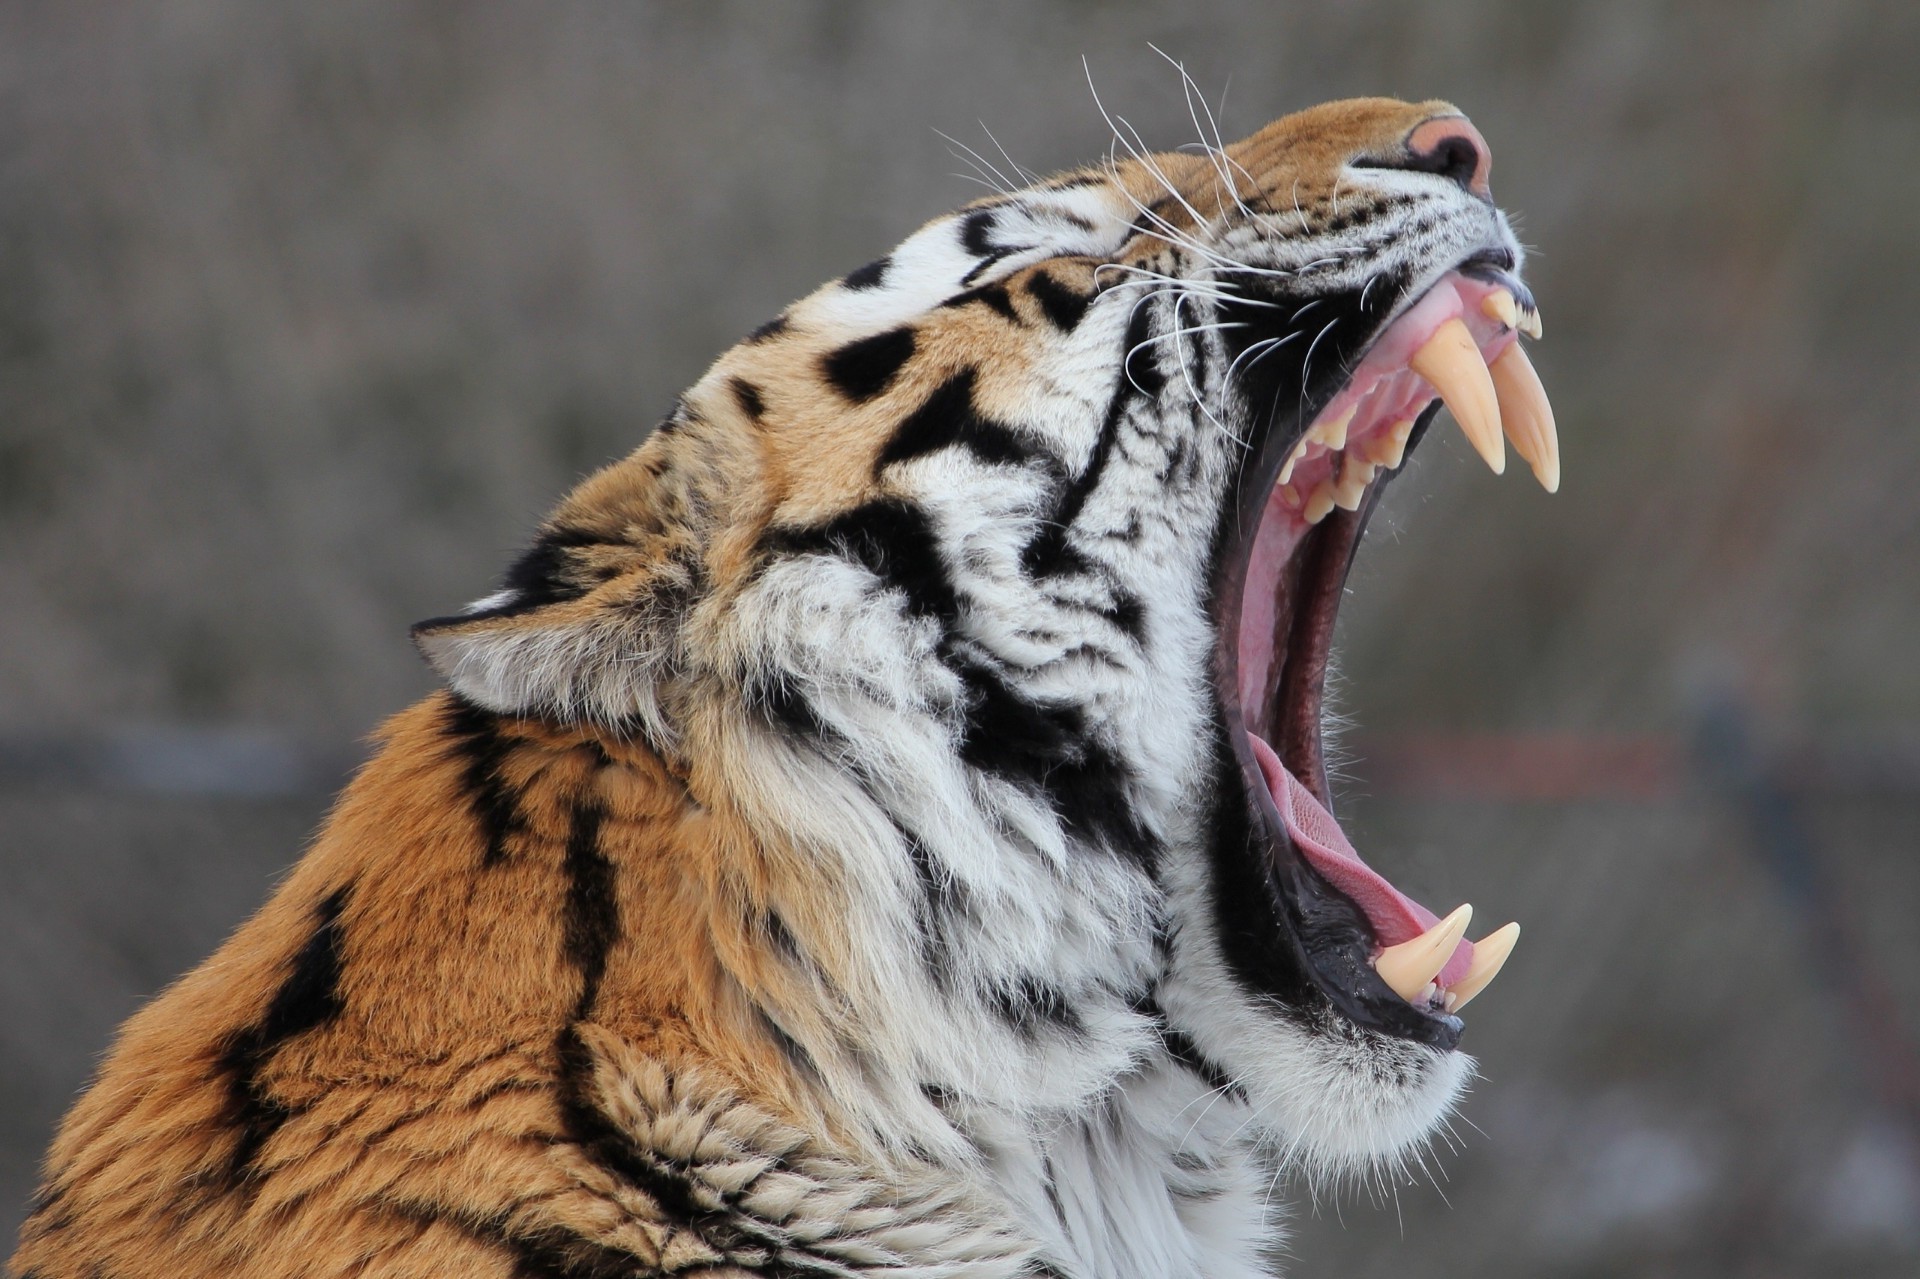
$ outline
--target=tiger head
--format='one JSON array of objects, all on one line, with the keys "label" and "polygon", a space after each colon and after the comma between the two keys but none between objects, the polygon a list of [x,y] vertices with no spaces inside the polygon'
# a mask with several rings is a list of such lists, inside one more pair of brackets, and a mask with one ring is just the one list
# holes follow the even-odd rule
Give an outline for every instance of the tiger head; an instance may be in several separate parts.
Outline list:
[{"label": "tiger head", "polygon": [[1347,569],[1381,491],[1445,403],[1496,472],[1508,440],[1550,490],[1559,470],[1551,413],[1516,339],[1538,329],[1519,246],[1488,191],[1489,151],[1475,128],[1451,105],[1368,99],[1330,104],[1284,118],[1235,144],[1161,155],[1138,151],[966,206],[795,305],[721,356],[636,452],[586,480],[562,503],[492,596],[416,628],[417,644],[459,695],[492,711],[588,726],[655,751],[719,830],[704,881],[762,924],[719,958],[813,1082],[855,1125],[937,1148],[955,1131],[1085,1111],[1157,1067],[1184,1069],[1244,1107],[1255,1132],[1320,1168],[1397,1158],[1439,1124],[1469,1074],[1457,1011],[1504,962],[1514,928],[1469,943],[1462,911],[1440,921],[1360,860],[1332,818],[1319,722],[1331,632]]}]

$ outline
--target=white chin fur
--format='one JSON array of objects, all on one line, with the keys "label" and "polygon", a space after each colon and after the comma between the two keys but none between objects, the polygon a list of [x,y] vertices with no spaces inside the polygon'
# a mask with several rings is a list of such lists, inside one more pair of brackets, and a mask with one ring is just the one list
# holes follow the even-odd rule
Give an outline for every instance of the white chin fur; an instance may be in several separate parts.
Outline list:
[{"label": "white chin fur", "polygon": [[[1271,1023],[1244,1035],[1240,1051],[1256,1050],[1244,1072],[1234,1060],[1225,1063],[1247,1090],[1257,1124],[1279,1148],[1285,1163],[1313,1177],[1336,1177],[1400,1165],[1432,1139],[1454,1107],[1474,1073],[1473,1059],[1457,1051],[1445,1051],[1347,1027],[1344,1033],[1318,1034]],[[1258,1050],[1264,1040],[1270,1051]]]}]

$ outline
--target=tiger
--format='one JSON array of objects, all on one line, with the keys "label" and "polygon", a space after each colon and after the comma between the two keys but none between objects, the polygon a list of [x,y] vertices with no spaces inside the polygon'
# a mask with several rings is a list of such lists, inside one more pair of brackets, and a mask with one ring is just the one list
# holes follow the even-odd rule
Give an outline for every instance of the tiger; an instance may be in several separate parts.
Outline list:
[{"label": "tiger", "polygon": [[1468,940],[1469,907],[1440,918],[1366,864],[1334,818],[1321,719],[1334,620],[1362,529],[1442,406],[1496,473],[1510,444],[1549,491],[1559,484],[1559,437],[1521,338],[1541,335],[1518,241],[1490,193],[1488,144],[1456,107],[1368,98],[1291,113],[1244,139],[1153,153],[1124,132],[1103,161],[972,201],[785,310],[722,355],[631,452],[578,484],[488,595],[411,633],[443,687],[389,721],[297,867],[213,956],[132,1017],[55,1138],[10,1271],[21,1279],[815,1277],[1239,1278],[1277,1273],[1284,1232],[1276,1182],[1395,1168],[1433,1141],[1471,1074],[1460,1012],[1506,962],[1517,925]]}]

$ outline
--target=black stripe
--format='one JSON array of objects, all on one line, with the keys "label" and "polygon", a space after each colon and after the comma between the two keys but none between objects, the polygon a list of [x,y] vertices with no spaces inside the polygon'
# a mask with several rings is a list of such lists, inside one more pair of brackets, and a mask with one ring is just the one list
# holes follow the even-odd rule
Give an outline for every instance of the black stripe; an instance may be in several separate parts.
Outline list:
[{"label": "black stripe", "polygon": [[842,280],[843,287],[853,290],[869,290],[881,286],[891,265],[890,255],[875,260],[848,273]]},{"label": "black stripe", "polygon": [[[1084,558],[1068,544],[1067,535],[1108,466],[1125,412],[1138,395],[1150,400],[1158,396],[1162,383],[1150,361],[1143,366],[1137,359],[1129,360],[1115,388],[1092,454],[1084,470],[1064,491],[1052,517],[1022,552],[1023,566],[1032,577],[1086,571]],[[1123,341],[1122,354],[1130,352],[1147,337],[1146,308],[1137,309]]]},{"label": "black stripe", "polygon": [[904,419],[875,462],[875,477],[888,466],[953,446],[964,447],[986,464],[1021,465],[1040,455],[1006,426],[978,414],[973,403],[976,370],[969,368],[944,381],[917,410]]},{"label": "black stripe", "polygon": [[1001,284],[993,284],[964,291],[949,298],[940,305],[944,308],[956,308],[976,302],[983,303],[1012,323],[1023,327],[1026,323],[1015,308],[1007,288]]},{"label": "black stripe", "polygon": [[1238,1097],[1244,1096],[1243,1090],[1226,1072],[1203,1053],[1189,1036],[1183,1032],[1162,1026],[1161,1036],[1169,1056],[1198,1075],[1209,1088]]},{"label": "black stripe", "polygon": [[596,798],[583,796],[574,803],[564,859],[568,883],[562,918],[562,937],[567,956],[581,974],[581,989],[574,1014],[579,1019],[591,1015],[611,950],[618,938],[620,925],[614,868],[599,848],[599,835],[605,812]]},{"label": "black stripe", "polygon": [[741,410],[750,418],[756,421],[760,420],[765,410],[764,400],[760,391],[753,383],[743,378],[736,376],[730,379],[729,386]]},{"label": "black stripe", "polygon": [[902,590],[913,615],[937,617],[950,627],[959,621],[960,603],[928,516],[915,506],[888,499],[862,505],[816,527],[771,530],[763,541],[765,550],[778,554],[822,553],[839,555],[865,567],[890,588]]},{"label": "black stripe", "polygon": [[519,808],[520,792],[505,779],[500,767],[513,748],[513,742],[498,731],[499,716],[457,695],[449,695],[442,726],[455,753],[464,758],[462,783],[485,844],[482,866],[498,866],[506,857],[508,841],[524,831],[524,818]]},{"label": "black stripe", "polygon": [[1164,1010],[1152,994],[1146,994],[1133,1001],[1132,1011],[1152,1019],[1170,1057],[1196,1074],[1211,1088],[1238,1097],[1244,1097],[1244,1093],[1223,1068],[1206,1056],[1188,1034],[1171,1027]]},{"label": "black stripe", "polygon": [[882,393],[894,380],[916,349],[916,337],[913,328],[903,326],[854,341],[822,357],[822,369],[838,391],[850,401],[864,402]]},{"label": "black stripe", "polygon": [[754,687],[752,699],[769,721],[793,735],[811,739],[831,737],[833,732],[801,689],[784,675],[776,674]]},{"label": "black stripe", "polygon": [[757,327],[748,334],[744,341],[751,344],[758,344],[766,342],[785,332],[791,324],[788,316],[783,313]]},{"label": "black stripe", "polygon": [[340,919],[349,891],[343,886],[326,895],[315,907],[313,930],[294,958],[260,1021],[234,1034],[219,1058],[218,1068],[227,1078],[230,1123],[239,1131],[225,1170],[230,1183],[248,1178],[260,1150],[293,1112],[271,1093],[262,1073],[278,1050],[292,1039],[335,1018],[343,1006],[339,988],[342,965],[342,939]]},{"label": "black stripe", "polygon": [[1051,1153],[1043,1156],[1043,1185],[1054,1216],[1064,1230],[1066,1226],[1066,1219],[1062,1202],[1059,1195]]},{"label": "black stripe", "polygon": [[556,1047],[560,1065],[560,1111],[569,1137],[589,1159],[654,1198],[668,1220],[688,1226],[713,1248],[727,1252],[743,1244],[761,1242],[741,1228],[746,1223],[734,1213],[701,1201],[693,1180],[686,1171],[633,1141],[626,1131],[609,1119],[592,1100],[594,1055],[573,1025],[561,1031]]},{"label": "black stripe", "polygon": [[1030,975],[1022,977],[1008,985],[996,985],[987,992],[995,1012],[1024,1038],[1034,1039],[1046,1028],[1074,1033],[1084,1033],[1084,1023],[1066,994],[1058,987]]},{"label": "black stripe", "polygon": [[822,1077],[817,1064],[807,1049],[762,1009],[759,1016],[762,1026],[769,1038],[798,1074],[816,1080]]},{"label": "black stripe", "polygon": [[1065,829],[1081,841],[1103,847],[1149,868],[1157,861],[1158,843],[1140,820],[1128,796],[1133,771],[1120,757],[1087,735],[1083,713],[1075,705],[1034,702],[1014,691],[996,673],[973,661],[959,660],[952,664],[967,688],[968,704],[961,746],[962,759],[972,767],[1030,785],[1049,797]]},{"label": "black stripe", "polygon": [[1071,289],[1061,283],[1044,269],[1032,273],[1027,282],[1027,290],[1039,303],[1044,314],[1055,327],[1070,332],[1079,324],[1091,302],[1091,296]]},{"label": "black stripe", "polygon": [[1111,608],[1102,610],[1102,615],[1113,625],[1137,644],[1145,645],[1145,604],[1140,597],[1129,592],[1118,592]]},{"label": "black stripe", "polygon": [[951,929],[956,920],[972,913],[970,893],[937,858],[918,836],[895,818],[895,827],[906,848],[918,885],[918,896],[914,909],[916,926],[919,930],[922,962],[940,990],[950,990],[953,978]]},{"label": "black stripe", "polygon": [[509,1234],[492,1227],[479,1232],[490,1241],[509,1250],[514,1258],[513,1279],[635,1279],[651,1271],[639,1255],[591,1241],[580,1235],[555,1226],[523,1235]]}]

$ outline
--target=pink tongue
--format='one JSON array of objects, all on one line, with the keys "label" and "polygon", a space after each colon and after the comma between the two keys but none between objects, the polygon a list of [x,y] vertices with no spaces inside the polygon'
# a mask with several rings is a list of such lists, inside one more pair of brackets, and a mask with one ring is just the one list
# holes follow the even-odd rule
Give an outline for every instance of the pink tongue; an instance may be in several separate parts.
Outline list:
[{"label": "pink tongue", "polygon": [[[1419,936],[1439,921],[1435,913],[1409,898],[1362,861],[1334,818],[1283,765],[1273,749],[1256,734],[1247,734],[1275,804],[1294,843],[1316,871],[1364,911],[1381,946],[1392,946]],[[1464,978],[1472,961],[1473,943],[1463,940],[1436,980],[1444,988]]]}]

